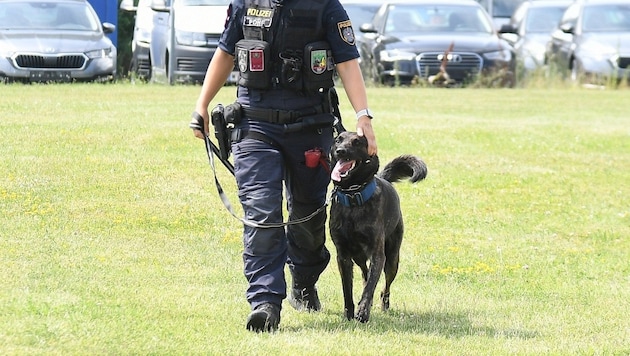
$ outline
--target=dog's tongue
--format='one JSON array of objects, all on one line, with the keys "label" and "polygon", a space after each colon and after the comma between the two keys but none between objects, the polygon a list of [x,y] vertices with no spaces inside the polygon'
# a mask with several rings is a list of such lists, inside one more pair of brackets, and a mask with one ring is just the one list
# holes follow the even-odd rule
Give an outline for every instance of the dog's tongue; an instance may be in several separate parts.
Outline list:
[{"label": "dog's tongue", "polygon": [[353,167],[354,163],[354,161],[347,161],[339,160],[336,164],[331,173],[331,176],[332,180],[339,182],[341,181],[341,175],[345,173]]}]

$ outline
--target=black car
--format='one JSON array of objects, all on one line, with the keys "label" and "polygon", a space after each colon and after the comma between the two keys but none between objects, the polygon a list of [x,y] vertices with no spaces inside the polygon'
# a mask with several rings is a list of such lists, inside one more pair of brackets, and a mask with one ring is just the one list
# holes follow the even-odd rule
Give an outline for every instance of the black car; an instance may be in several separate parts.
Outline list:
[{"label": "black car", "polygon": [[526,1],[521,4],[512,15],[508,24],[502,26],[500,30],[502,37],[512,44],[516,51],[517,61],[525,72],[530,72],[539,69],[544,65],[544,61],[546,45],[551,37],[551,32],[555,29],[561,18],[566,8],[571,4],[573,0],[538,0],[534,1]]},{"label": "black car", "polygon": [[360,29],[364,34],[360,51],[368,56],[361,62],[364,77],[378,83],[390,84],[408,84],[419,81],[450,86],[470,83],[482,77],[493,78],[493,83],[509,86],[514,86],[515,55],[512,46],[500,37],[494,28],[492,20],[480,4],[473,0],[398,0],[383,3],[370,24],[363,25]]},{"label": "black car", "polygon": [[588,84],[606,84],[612,81],[630,80],[630,3],[626,0],[582,0],[571,4],[566,10],[558,26],[552,34],[546,49],[546,60],[550,67],[559,69],[561,73],[569,74],[573,81]]}]

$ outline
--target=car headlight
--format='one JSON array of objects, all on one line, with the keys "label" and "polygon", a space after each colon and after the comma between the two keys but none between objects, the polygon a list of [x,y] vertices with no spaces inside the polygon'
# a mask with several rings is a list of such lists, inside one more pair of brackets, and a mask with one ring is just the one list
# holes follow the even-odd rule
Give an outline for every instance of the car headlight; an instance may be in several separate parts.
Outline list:
[{"label": "car headlight", "polygon": [[484,57],[489,60],[496,61],[502,61],[507,62],[511,61],[512,57],[512,55],[511,51],[507,49],[503,49],[503,50],[491,52],[484,53]]},{"label": "car headlight", "polygon": [[3,46],[0,46],[0,54],[0,58],[9,58],[13,56],[14,52],[12,51],[6,50],[1,48]]},{"label": "car headlight", "polygon": [[113,51],[111,47],[108,48],[98,49],[85,52],[85,54],[91,59],[106,58],[111,58],[113,54]]},{"label": "car headlight", "polygon": [[380,54],[381,61],[391,62],[402,61],[413,61],[417,55],[415,53],[402,51],[398,50],[382,50]]},{"label": "car headlight", "polygon": [[203,47],[207,45],[207,41],[205,33],[194,32],[182,31],[175,31],[176,40],[178,44],[189,46]]}]

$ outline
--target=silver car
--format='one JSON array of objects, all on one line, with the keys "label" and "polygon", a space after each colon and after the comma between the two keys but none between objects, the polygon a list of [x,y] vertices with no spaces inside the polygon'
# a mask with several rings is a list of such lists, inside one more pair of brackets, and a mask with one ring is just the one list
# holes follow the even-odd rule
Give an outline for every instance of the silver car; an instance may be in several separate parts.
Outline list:
[{"label": "silver car", "polygon": [[570,73],[570,78],[575,81],[593,84],[605,84],[610,81],[630,80],[630,2],[626,0],[582,0],[571,4],[566,10],[557,28],[553,33],[546,50],[546,62],[566,73]]},{"label": "silver car", "polygon": [[547,43],[551,37],[551,32],[555,29],[563,14],[566,8],[571,4],[573,0],[539,0],[535,1],[525,1],[518,7],[510,19],[509,23],[502,26],[500,30],[502,37],[513,45],[516,52],[517,59],[524,72],[534,71],[540,68],[544,65],[545,52]]},{"label": "silver car", "polygon": [[15,81],[32,82],[112,81],[116,74],[117,50],[106,34],[114,32],[115,26],[109,23],[101,23],[92,6],[85,0],[1,0],[0,5],[0,81],[5,82]]}]

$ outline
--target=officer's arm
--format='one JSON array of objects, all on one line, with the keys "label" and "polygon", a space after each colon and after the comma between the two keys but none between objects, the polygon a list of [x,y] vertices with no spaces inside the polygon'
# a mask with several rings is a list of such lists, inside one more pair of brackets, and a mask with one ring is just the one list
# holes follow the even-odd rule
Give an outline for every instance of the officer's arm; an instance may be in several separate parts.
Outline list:
[{"label": "officer's arm", "polygon": [[[218,92],[223,87],[234,67],[234,56],[233,56],[219,48],[214,54],[208,67],[200,94],[197,100],[195,111],[203,117],[204,121],[204,128],[207,134],[209,132],[208,127],[209,119],[208,108],[211,102]],[[195,137],[203,138],[202,133],[197,130],[194,130]]]},{"label": "officer's arm", "polygon": [[[358,112],[368,108],[367,97],[364,81],[361,72],[357,59],[353,59],[345,62],[337,63],[336,68],[341,79],[347,96],[355,112]],[[366,137],[368,141],[368,153],[371,155],[377,154],[377,147],[376,140],[371,123],[371,118],[367,116],[362,116],[357,119],[357,133]]]}]

